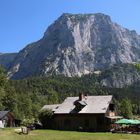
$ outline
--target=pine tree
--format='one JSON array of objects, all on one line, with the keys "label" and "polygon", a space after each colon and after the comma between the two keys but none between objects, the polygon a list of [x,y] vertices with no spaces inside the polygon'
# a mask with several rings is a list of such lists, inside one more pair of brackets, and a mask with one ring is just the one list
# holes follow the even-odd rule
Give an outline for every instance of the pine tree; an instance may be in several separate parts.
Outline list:
[{"label": "pine tree", "polygon": [[122,115],[127,118],[131,118],[133,116],[132,111],[132,106],[130,100],[127,98],[124,99],[123,98],[120,104],[121,115]]}]

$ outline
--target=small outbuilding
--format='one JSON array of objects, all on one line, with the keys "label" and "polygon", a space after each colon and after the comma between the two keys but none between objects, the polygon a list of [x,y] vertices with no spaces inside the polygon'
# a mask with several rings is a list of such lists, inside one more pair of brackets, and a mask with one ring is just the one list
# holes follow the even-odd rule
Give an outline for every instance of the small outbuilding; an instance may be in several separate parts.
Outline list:
[{"label": "small outbuilding", "polygon": [[15,126],[15,120],[13,114],[9,111],[0,111],[0,128],[9,127],[11,127]]}]

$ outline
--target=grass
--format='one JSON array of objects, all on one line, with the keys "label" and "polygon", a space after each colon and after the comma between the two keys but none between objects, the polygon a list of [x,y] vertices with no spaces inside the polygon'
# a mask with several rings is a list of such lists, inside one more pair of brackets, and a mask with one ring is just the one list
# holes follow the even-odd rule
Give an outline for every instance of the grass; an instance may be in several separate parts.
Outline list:
[{"label": "grass", "polygon": [[65,131],[47,130],[36,130],[32,131],[27,135],[20,135],[14,132],[14,129],[3,129],[5,130],[0,130],[0,140],[140,140],[140,135],[128,134],[121,134],[103,133],[93,133],[83,132]]}]

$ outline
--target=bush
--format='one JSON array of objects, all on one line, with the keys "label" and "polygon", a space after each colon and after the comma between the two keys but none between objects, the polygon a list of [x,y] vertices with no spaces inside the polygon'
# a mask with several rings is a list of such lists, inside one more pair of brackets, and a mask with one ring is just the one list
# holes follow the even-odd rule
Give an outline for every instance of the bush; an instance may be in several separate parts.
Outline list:
[{"label": "bush", "polygon": [[39,114],[39,119],[43,126],[43,128],[52,128],[52,126],[53,114],[52,110],[44,109],[46,110],[42,110]]},{"label": "bush", "polygon": [[34,118],[30,119],[24,119],[21,124],[24,126],[26,126],[30,125],[34,123]]}]

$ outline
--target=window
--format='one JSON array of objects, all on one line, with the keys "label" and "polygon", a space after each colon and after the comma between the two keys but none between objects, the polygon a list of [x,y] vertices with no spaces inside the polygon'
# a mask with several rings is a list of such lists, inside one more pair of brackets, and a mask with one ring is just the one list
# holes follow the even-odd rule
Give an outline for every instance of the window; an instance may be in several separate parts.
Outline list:
[{"label": "window", "polygon": [[113,112],[115,109],[115,105],[114,104],[110,104],[109,106],[109,110]]}]

